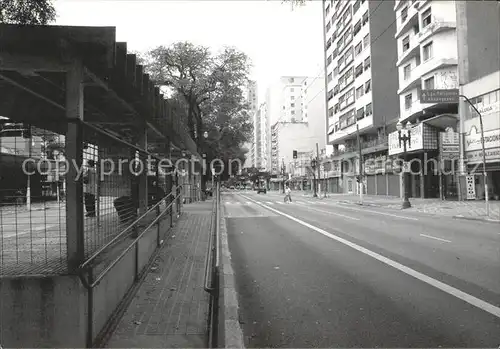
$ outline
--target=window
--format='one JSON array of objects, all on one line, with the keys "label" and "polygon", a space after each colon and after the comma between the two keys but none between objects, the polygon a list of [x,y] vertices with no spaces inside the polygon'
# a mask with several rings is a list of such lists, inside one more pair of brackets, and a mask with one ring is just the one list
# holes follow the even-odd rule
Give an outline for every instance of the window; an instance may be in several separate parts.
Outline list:
[{"label": "window", "polygon": [[420,30],[419,31],[420,27],[419,29],[419,25],[417,22],[417,24],[413,26],[414,32],[414,34],[418,34]]},{"label": "window", "polygon": [[364,95],[364,90],[363,86],[361,86],[357,88],[356,91],[356,99],[358,99]]},{"label": "window", "polygon": [[353,14],[355,14],[359,9],[361,4],[360,0],[358,0],[354,3],[353,8]]},{"label": "window", "polygon": [[411,74],[411,64],[406,65],[403,69],[404,73],[404,80],[408,80],[410,78]]},{"label": "window", "polygon": [[422,27],[424,28],[430,24],[432,20],[431,15],[431,8],[428,8],[422,15]]},{"label": "window", "polygon": [[409,36],[408,34],[405,38],[404,37],[402,43],[403,51],[403,52],[407,51],[410,47]]},{"label": "window", "polygon": [[328,101],[332,99],[333,97],[333,89],[329,91],[327,97],[328,97]]},{"label": "window", "polygon": [[370,103],[366,105],[365,110],[365,115],[368,116],[372,115],[372,104]]},{"label": "window", "polygon": [[292,110],[291,113],[291,115],[295,115],[295,110]]},{"label": "window", "polygon": [[326,16],[329,12],[330,10],[330,5],[328,4],[326,7],[325,12]]},{"label": "window", "polygon": [[426,61],[432,58],[433,54],[432,46],[432,42],[423,47],[423,60]]},{"label": "window", "polygon": [[434,81],[434,76],[433,76],[425,80],[424,81],[424,89],[434,89],[435,87]]},{"label": "window", "polygon": [[406,7],[402,9],[401,14],[401,23],[404,23],[406,20],[408,16],[408,7]]},{"label": "window", "polygon": [[290,106],[292,108],[296,107],[295,106],[295,103],[291,103]]},{"label": "window", "polygon": [[359,64],[355,69],[355,76],[356,78],[360,76],[363,72],[363,64]]},{"label": "window", "polygon": [[327,43],[326,44],[326,49],[329,49],[330,48],[332,43],[331,39],[328,39]]},{"label": "window", "polygon": [[294,88],[292,86],[290,89],[290,92],[294,92]]},{"label": "window", "polygon": [[363,107],[359,109],[358,108],[356,115],[357,113],[357,120],[360,120],[364,118],[365,114],[364,108]]},{"label": "window", "polygon": [[330,55],[327,60],[327,65],[330,65],[332,61],[332,55]]},{"label": "window", "polygon": [[330,20],[327,24],[326,29],[327,32],[330,30],[331,26]]},{"label": "window", "polygon": [[368,11],[366,11],[363,15],[362,19],[363,23],[364,26],[368,21]]},{"label": "window", "polygon": [[371,65],[370,57],[367,57],[364,62],[364,69],[365,71],[369,69]]},{"label": "window", "polygon": [[355,47],[354,55],[356,56],[360,54],[362,51],[362,43],[360,43],[362,42],[358,43]]},{"label": "window", "polygon": [[366,48],[368,47],[370,43],[369,42],[369,34],[368,34],[364,37],[363,42],[363,47]]},{"label": "window", "polygon": [[355,24],[354,29],[354,30],[353,34],[355,35],[360,32],[362,27],[361,22],[361,20],[360,20]]},{"label": "window", "polygon": [[332,53],[332,60],[336,58],[338,55],[338,51],[336,47]]},{"label": "window", "polygon": [[339,68],[337,67],[335,68],[333,74],[334,72],[334,77],[336,77],[339,73]]},{"label": "window", "polygon": [[334,113],[333,107],[330,107],[329,110],[329,117],[331,117],[335,114]]},{"label": "window", "polygon": [[407,110],[411,108],[412,106],[412,95],[411,93],[405,96],[405,109]]},{"label": "window", "polygon": [[338,61],[338,65],[339,67],[343,65],[344,61],[344,56],[341,56]]},{"label": "window", "polygon": [[365,94],[371,91],[371,80],[368,80],[365,84]]}]

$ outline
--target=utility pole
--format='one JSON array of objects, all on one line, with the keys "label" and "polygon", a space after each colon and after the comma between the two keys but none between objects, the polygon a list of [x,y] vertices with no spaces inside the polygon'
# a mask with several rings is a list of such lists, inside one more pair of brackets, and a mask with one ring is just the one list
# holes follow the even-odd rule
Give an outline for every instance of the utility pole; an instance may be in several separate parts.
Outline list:
[{"label": "utility pole", "polygon": [[319,154],[319,146],[317,142],[316,145],[317,163],[318,182],[318,197],[321,197],[321,177],[320,172],[321,166]]},{"label": "utility pole", "polygon": [[363,205],[363,178],[362,174],[363,166],[361,142],[360,137],[359,126],[360,125],[356,124],[357,136],[357,140],[359,155],[359,174],[358,176],[359,188],[360,204]]}]

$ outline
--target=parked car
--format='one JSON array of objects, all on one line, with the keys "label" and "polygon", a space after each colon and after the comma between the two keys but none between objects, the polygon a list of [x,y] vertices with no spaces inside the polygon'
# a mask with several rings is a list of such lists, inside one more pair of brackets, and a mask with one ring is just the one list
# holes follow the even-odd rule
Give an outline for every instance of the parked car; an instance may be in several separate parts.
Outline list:
[{"label": "parked car", "polygon": [[266,188],[264,187],[259,187],[256,189],[257,193],[258,194],[262,193],[266,194],[267,192]]}]

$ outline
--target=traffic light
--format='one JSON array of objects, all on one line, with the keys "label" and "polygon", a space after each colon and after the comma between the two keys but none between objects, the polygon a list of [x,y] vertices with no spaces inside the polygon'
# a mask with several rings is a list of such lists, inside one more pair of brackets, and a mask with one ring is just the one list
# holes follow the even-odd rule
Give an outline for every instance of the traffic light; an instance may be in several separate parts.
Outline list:
[{"label": "traffic light", "polygon": [[293,150],[293,159],[297,159],[297,150]]}]

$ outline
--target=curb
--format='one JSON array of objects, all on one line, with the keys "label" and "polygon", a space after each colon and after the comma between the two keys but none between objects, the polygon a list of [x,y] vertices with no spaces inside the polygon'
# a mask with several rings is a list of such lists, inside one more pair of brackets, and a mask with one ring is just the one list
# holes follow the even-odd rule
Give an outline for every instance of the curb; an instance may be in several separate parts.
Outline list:
[{"label": "curb", "polygon": [[219,297],[218,302],[219,306],[218,313],[218,348],[245,348],[243,337],[243,332],[240,325],[239,316],[239,307],[238,298],[235,286],[236,285],[234,273],[231,263],[231,254],[229,249],[224,205],[221,205],[220,234],[221,254],[220,256],[221,260],[219,268]]},{"label": "curb", "polygon": [[500,220],[488,218],[487,218],[467,217],[462,215],[456,215],[452,217],[455,219],[461,219],[465,220],[478,221],[494,223],[500,223]]}]

